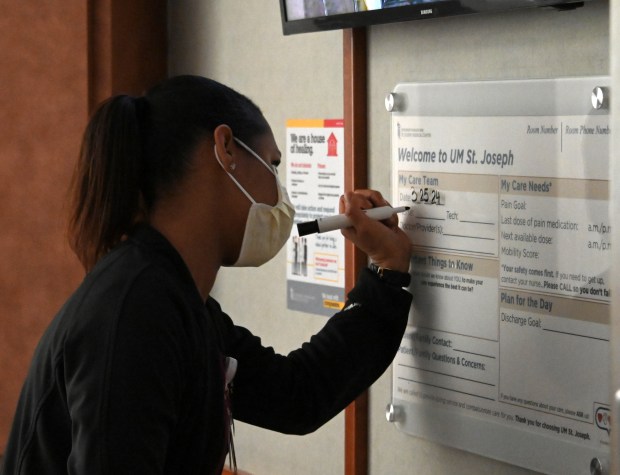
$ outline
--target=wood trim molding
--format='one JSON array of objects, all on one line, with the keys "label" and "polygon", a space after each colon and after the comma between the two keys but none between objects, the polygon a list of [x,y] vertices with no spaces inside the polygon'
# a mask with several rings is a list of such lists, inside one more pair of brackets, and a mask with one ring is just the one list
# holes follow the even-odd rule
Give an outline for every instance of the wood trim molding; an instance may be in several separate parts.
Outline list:
[{"label": "wood trim molding", "polygon": [[88,97],[89,111],[93,111],[97,104],[114,94],[125,93],[139,96],[148,88],[167,76],[167,0],[88,0],[87,13],[88,37]]},{"label": "wood trim molding", "polygon": [[[344,29],[343,36],[343,76],[344,116],[345,190],[353,190],[367,187],[367,51],[367,39],[366,28]],[[368,392],[364,392],[345,411],[345,475],[366,475],[368,471]],[[367,265],[367,256],[348,241],[345,245],[345,292],[348,293],[353,287],[362,268]]]}]

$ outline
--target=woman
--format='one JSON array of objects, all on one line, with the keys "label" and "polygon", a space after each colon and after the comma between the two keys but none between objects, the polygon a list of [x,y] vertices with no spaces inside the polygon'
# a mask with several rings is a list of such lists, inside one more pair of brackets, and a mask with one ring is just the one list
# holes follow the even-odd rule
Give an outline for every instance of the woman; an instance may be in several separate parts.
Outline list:
[{"label": "woman", "polygon": [[88,272],[83,282],[59,312],[39,343],[19,403],[5,457],[4,474],[220,474],[229,446],[231,417],[273,430],[297,434],[311,432],[334,416],[383,373],[393,358],[405,328],[411,297],[406,291],[410,254],[409,238],[398,228],[396,217],[382,222],[370,221],[360,209],[387,204],[379,193],[366,190],[344,195],[339,206],[354,223],[342,233],[360,247],[385,274],[365,270],[350,295],[346,309],[331,319],[309,342],[287,356],[277,355],[246,329],[236,326],[209,295],[220,266],[258,266],[272,258],[286,241],[291,229],[294,210],[276,175],[281,156],[269,126],[259,109],[249,99],[217,82],[200,77],[184,76],[166,80],[143,97],[115,96],[103,104],[93,116],[86,130],[74,181],[74,197],[70,233],[71,245]]}]

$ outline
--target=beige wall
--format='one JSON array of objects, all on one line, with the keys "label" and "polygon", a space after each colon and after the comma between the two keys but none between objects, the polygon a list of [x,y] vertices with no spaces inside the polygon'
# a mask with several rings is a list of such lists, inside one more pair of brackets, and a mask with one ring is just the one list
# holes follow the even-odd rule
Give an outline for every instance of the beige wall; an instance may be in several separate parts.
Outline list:
[{"label": "beige wall", "polygon": [[[526,11],[499,14],[477,15],[413,24],[387,25],[370,28],[369,53],[370,89],[369,94],[370,128],[370,186],[390,191],[390,168],[386,153],[389,149],[389,116],[384,107],[384,97],[397,82],[546,78],[586,75],[609,75],[608,1],[590,3],[578,10],[566,12],[548,10]],[[371,475],[420,473],[469,475],[522,474],[531,472],[460,451],[441,447],[419,439],[408,439],[384,422],[383,414],[390,389],[390,375],[386,374],[372,389]]]},{"label": "beige wall", "polygon": [[[390,197],[389,118],[383,106],[383,97],[397,82],[557,77],[581,75],[604,75],[609,73],[608,3],[602,0],[572,12],[544,10],[473,16],[371,27],[369,31],[369,128],[370,184]],[[334,118],[342,116],[342,32],[314,33],[285,37],[281,34],[279,6],[272,0],[242,2],[207,2],[196,0],[170,1],[170,73],[200,73],[224,82],[247,94],[261,106],[281,147],[285,142],[285,120],[291,118]],[[274,261],[257,270],[227,270],[220,275],[215,293],[226,311],[240,324],[248,327],[280,352],[287,352],[305,340],[323,324],[324,318],[286,310],[285,259],[282,252]],[[404,435],[385,421],[384,410],[390,396],[390,371],[371,389],[371,474],[501,474],[517,475],[531,472]],[[343,473],[343,417],[339,416],[315,434],[303,438],[278,435],[240,424],[237,428],[236,447],[240,467],[257,475],[271,473],[294,473],[302,475]]]},{"label": "beige wall", "polygon": [[[286,118],[342,118],[342,32],[332,32],[322,35],[283,37],[280,25],[280,14],[277,2],[266,0],[247,2],[207,2],[199,0],[169,1],[170,56],[169,65],[171,74],[187,73],[202,74],[225,83],[245,94],[257,103],[270,123],[279,146],[284,153]],[[214,294],[236,323],[245,326],[263,338],[263,343],[285,353],[299,346],[323,325],[325,318],[286,310],[285,256],[282,251],[273,261],[258,269],[226,269],[220,272]],[[340,416],[316,433],[305,437],[285,436],[239,423],[236,427],[235,445],[239,467],[254,474],[330,474],[343,473],[344,433],[344,418]],[[282,165],[279,174],[284,177],[287,169]]]}]

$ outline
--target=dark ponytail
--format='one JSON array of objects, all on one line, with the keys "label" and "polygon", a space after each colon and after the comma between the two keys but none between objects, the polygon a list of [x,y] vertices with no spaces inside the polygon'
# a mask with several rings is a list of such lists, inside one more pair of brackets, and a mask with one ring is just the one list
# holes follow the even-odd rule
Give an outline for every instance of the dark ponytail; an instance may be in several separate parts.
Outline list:
[{"label": "dark ponytail", "polygon": [[247,97],[216,81],[198,76],[179,76],[168,79],[151,89],[144,97],[134,98],[124,95],[115,96],[102,104],[94,114],[85,132],[80,156],[73,180],[73,201],[69,229],[70,245],[86,269],[91,269],[99,259],[126,236],[137,221],[146,220],[154,205],[177,187],[190,169],[193,153],[198,143],[223,124],[229,125],[235,136],[251,146],[254,138],[270,130],[261,110]]},{"label": "dark ponytail", "polygon": [[86,269],[92,268],[99,258],[106,253],[121,240],[139,214],[141,201],[140,178],[143,173],[142,141],[139,119],[140,107],[136,107],[136,100],[126,95],[120,95],[107,100],[97,109],[86,128],[72,186],[73,203],[69,226],[70,245]]}]

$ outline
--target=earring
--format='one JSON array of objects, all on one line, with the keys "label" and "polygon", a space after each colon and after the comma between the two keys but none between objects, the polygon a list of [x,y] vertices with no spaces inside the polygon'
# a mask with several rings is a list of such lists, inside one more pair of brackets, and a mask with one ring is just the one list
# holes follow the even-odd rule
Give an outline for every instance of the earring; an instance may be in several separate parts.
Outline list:
[{"label": "earring", "polygon": [[232,162],[234,163],[231,163],[230,168],[233,172],[236,168],[236,163]]}]

